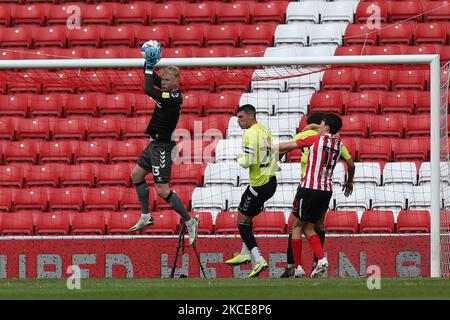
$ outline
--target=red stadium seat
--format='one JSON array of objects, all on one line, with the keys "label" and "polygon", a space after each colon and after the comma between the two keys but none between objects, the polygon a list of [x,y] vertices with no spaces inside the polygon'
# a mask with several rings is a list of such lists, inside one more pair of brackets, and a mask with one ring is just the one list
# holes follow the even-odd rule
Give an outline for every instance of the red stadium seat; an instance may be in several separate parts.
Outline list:
[{"label": "red stadium seat", "polygon": [[[171,186],[171,190],[175,192],[181,200],[187,210],[190,210],[190,202],[193,191],[195,187],[194,185],[185,184],[180,184],[182,185],[175,185]],[[155,200],[155,205],[157,210],[171,209],[169,205],[165,200],[158,196]]]},{"label": "red stadium seat", "polygon": [[72,161],[72,146],[70,141],[43,141],[38,144],[39,152],[39,163],[54,162],[62,162],[70,164]]},{"label": "red stadium seat", "polygon": [[37,27],[32,29],[31,28],[34,42],[34,46],[37,48],[42,47],[48,47],[48,46],[66,48],[66,26],[49,26],[47,27]]},{"label": "red stadium seat", "polygon": [[229,57],[231,49],[229,47],[225,46],[213,46],[215,47],[196,48],[192,48],[196,50],[193,54],[198,58],[208,58],[225,57]]},{"label": "red stadium seat", "polygon": [[4,165],[0,166],[0,187],[10,187],[21,188],[23,185],[23,180],[25,168],[25,167],[27,167],[22,164],[7,164],[9,165]]},{"label": "red stadium seat", "polygon": [[130,234],[129,229],[140,219],[141,213],[138,211],[129,211],[125,212],[111,212],[107,221],[107,235],[119,235]]},{"label": "red stadium seat", "polygon": [[215,94],[216,93],[209,94],[205,106],[205,115],[216,114],[227,114],[231,115],[231,116],[235,114],[238,107],[239,103],[240,94],[237,94],[233,92],[222,92]]},{"label": "red stadium seat", "polygon": [[408,69],[400,70],[394,71],[393,77],[393,81],[392,86],[394,90],[409,89],[422,90],[426,90],[426,86],[427,76],[424,70]]},{"label": "red stadium seat", "polygon": [[358,233],[358,217],[356,211],[331,211],[326,212],[324,223],[324,227],[326,232],[335,233]]},{"label": "red stadium seat", "polygon": [[[28,55],[27,53],[33,51],[31,50],[30,50],[19,52],[7,50],[0,49],[0,60],[15,60],[26,59]],[[0,29],[0,33],[1,35],[1,30],[3,29]]]},{"label": "red stadium seat", "polygon": [[90,188],[94,186],[94,178],[95,174],[93,166],[89,163],[83,163],[62,167],[61,174],[61,178],[60,182],[62,187],[85,186]]},{"label": "red stadium seat", "polygon": [[206,33],[206,46],[218,45],[222,45],[237,46],[238,42],[239,30],[239,26],[231,24],[227,24],[223,25],[212,25],[207,28]]},{"label": "red stadium seat", "polygon": [[172,3],[168,2],[166,3],[155,3],[152,5],[152,9],[149,13],[150,23],[155,24],[167,23],[172,24],[180,24],[182,17],[182,12],[181,7],[179,3]]},{"label": "red stadium seat", "polygon": [[344,144],[344,145],[348,150],[353,160],[356,161],[357,159],[357,155],[356,151],[359,147],[362,139],[358,137],[346,137],[344,136],[342,140]]},{"label": "red stadium seat", "polygon": [[139,157],[148,144],[148,140],[141,140],[132,139],[124,141],[115,141],[111,143],[109,153],[110,151],[110,161],[113,163],[118,162],[129,161],[136,162]]},{"label": "red stadium seat", "polygon": [[[142,71],[135,69],[128,70],[117,70],[114,77],[111,77],[107,74],[104,75],[105,78],[110,80],[111,90],[113,92],[120,92],[118,91],[128,92],[132,91],[139,92],[143,92],[144,90],[143,86],[144,82],[144,75]],[[107,85],[105,82],[105,88]],[[92,88],[89,89],[92,90]]]},{"label": "red stadium seat", "polygon": [[[220,139],[226,136],[226,131],[230,115],[209,115],[211,116],[201,118],[201,128],[196,128],[194,123],[193,131],[194,139],[197,139],[215,137],[215,139]],[[195,130],[200,129],[202,130]]]},{"label": "red stadium seat", "polygon": [[430,115],[428,114],[423,114],[419,115],[409,115],[406,122],[405,129],[405,138],[409,138],[417,136],[429,136],[431,127],[430,120]]},{"label": "red stadium seat", "polygon": [[357,84],[358,90],[390,90],[390,77],[389,70],[385,69],[374,69],[368,68],[370,69],[363,69],[359,70],[359,75],[357,79]]},{"label": "red stadium seat", "polygon": [[[12,207],[12,203],[14,195],[17,189],[9,188],[0,188],[0,211],[10,211]],[[1,218],[0,221],[1,223]]]},{"label": "red stadium seat", "polygon": [[[110,47],[108,48],[93,48],[89,50],[88,51],[88,58],[91,59],[116,59],[125,58],[124,55],[124,48],[120,47]],[[140,54],[139,52],[139,57],[143,57]]]},{"label": "red stadium seat", "polygon": [[336,48],[334,55],[337,56],[342,56],[357,55],[361,55],[368,54],[366,49],[364,46],[360,45],[351,45],[347,46],[341,46]]},{"label": "red stadium seat", "polygon": [[[155,25],[151,26],[143,26],[136,30],[136,46],[142,46],[142,44],[151,39],[158,41],[162,47],[168,47],[170,39],[170,30],[168,26],[164,25]],[[163,57],[164,55],[164,49],[163,51]]]},{"label": "red stadium seat", "polygon": [[[74,93],[76,90],[76,82],[73,81],[74,78],[79,76],[79,70],[69,69],[64,70],[60,69],[54,70],[45,70],[45,75],[40,75],[41,78],[45,79],[42,84],[42,92],[46,94],[54,92],[69,93]],[[78,55],[82,54],[80,50],[76,49],[53,49],[58,51],[64,56],[58,56],[57,59],[77,58]],[[87,54],[83,57],[86,58]]]},{"label": "red stadium seat", "polygon": [[370,134],[371,137],[391,137],[402,138],[404,129],[404,123],[402,118],[400,114],[396,114],[392,115],[374,115],[369,118],[369,122]]},{"label": "red stadium seat", "polygon": [[[129,117],[131,118],[127,118],[122,122],[123,138],[126,139],[144,139],[148,137],[145,133],[147,127],[149,122],[149,118],[147,117],[132,117],[134,118]],[[119,156],[121,155],[117,154],[115,155],[121,157]],[[135,152],[131,152],[132,155]],[[184,104],[183,107],[184,109]]]},{"label": "red stadium seat", "polygon": [[110,3],[98,3],[96,4],[80,4],[81,17],[81,21],[83,25],[92,24],[105,24],[110,25],[113,21],[113,9]]},{"label": "red stadium seat", "polygon": [[0,213],[0,235],[5,236],[32,236],[34,232],[34,224],[33,213],[28,211],[17,211],[19,212],[4,213]]},{"label": "red stadium seat", "polygon": [[122,25],[117,26],[105,26],[101,28],[101,39],[103,48],[104,47],[121,45],[120,46],[134,47],[135,43],[135,30],[132,26]]},{"label": "red stadium seat", "polygon": [[337,91],[325,91],[321,92],[317,92],[312,95],[310,103],[310,112],[314,111],[325,112],[331,112],[341,114],[343,113],[343,103],[342,96],[341,92]]},{"label": "red stadium seat", "polygon": [[105,163],[107,160],[108,146],[108,142],[104,140],[98,140],[94,141],[74,141],[72,144],[72,148],[74,155],[74,159],[75,163],[88,162],[100,162]]},{"label": "red stadium seat", "polygon": [[391,143],[389,138],[371,138],[369,139],[362,139],[360,144],[358,148],[358,156],[360,161],[379,160],[386,161],[390,161],[392,158],[392,152]]},{"label": "red stadium seat", "polygon": [[241,46],[246,46],[250,45],[253,46],[257,45],[266,46],[272,46],[273,42],[274,28],[275,27],[271,24],[258,23],[260,24],[245,25],[241,26],[240,31],[240,42]]},{"label": "red stadium seat", "polygon": [[72,235],[105,235],[106,231],[105,213],[102,211],[92,211],[88,212],[79,214],[75,213],[72,219]]},{"label": "red stadium seat", "polygon": [[186,115],[186,113],[199,115],[203,113],[203,109],[202,94],[197,92],[183,92],[183,109],[182,113]]},{"label": "red stadium seat", "polygon": [[4,48],[15,47],[19,47],[23,48],[30,49],[32,45],[32,36],[30,28],[24,27],[14,27],[12,28],[4,28],[0,29],[0,46]]},{"label": "red stadium seat", "polygon": [[85,94],[68,95],[64,105],[64,113],[66,116],[75,115],[81,115],[97,116],[97,93],[83,93]]},{"label": "red stadium seat", "polygon": [[429,23],[420,23],[416,25],[414,36],[414,40],[415,44],[425,44],[429,43],[447,45],[447,33],[446,28],[444,23],[438,22],[431,22]]},{"label": "red stadium seat", "polygon": [[398,2],[392,2],[390,7],[390,13],[391,19],[390,17],[391,22],[394,22],[408,20],[408,22],[413,21],[422,22],[423,16],[423,9],[421,1],[400,1]]},{"label": "red stadium seat", "polygon": [[130,176],[131,172],[130,167],[128,163],[118,163],[114,164],[100,164],[96,166],[97,171],[96,174],[96,181],[98,187],[103,186],[115,186],[113,185],[128,187],[130,186]]},{"label": "red stadium seat", "polygon": [[238,212],[219,212],[216,217],[215,224],[215,234],[239,234],[239,231],[237,227],[237,222]]},{"label": "red stadium seat", "polygon": [[411,115],[414,111],[414,102],[415,92],[407,91],[398,91],[394,92],[387,92],[380,95],[381,101],[380,100],[381,110],[382,113],[397,112],[410,113]]},{"label": "red stadium seat", "polygon": [[145,115],[149,115],[152,114],[156,104],[156,102],[151,98],[148,95],[140,93],[133,93],[131,95],[133,108],[136,115],[137,116]]},{"label": "red stadium seat", "polygon": [[231,57],[259,57],[264,55],[265,47],[266,46],[245,46],[247,47],[239,48],[232,48],[231,51]]},{"label": "red stadium seat", "polygon": [[57,187],[59,186],[59,179],[61,171],[58,164],[42,164],[44,165],[31,166],[24,170],[24,179],[25,177],[24,187],[46,186]]},{"label": "red stadium seat", "polygon": [[430,108],[430,92],[428,91],[423,91],[418,93],[415,99],[415,103],[416,107],[415,109],[416,113],[430,113],[431,109]]},{"label": "red stadium seat", "polygon": [[236,90],[244,92],[248,92],[250,88],[251,78],[253,72],[245,68],[240,69],[235,69],[232,71],[224,69],[218,69],[214,70],[217,88],[218,91],[231,90]]},{"label": "red stadium seat", "polygon": [[48,140],[50,136],[50,131],[49,122],[48,118],[44,117],[38,117],[40,118],[24,119],[17,123],[16,136],[17,139],[44,139]]},{"label": "red stadium seat", "polygon": [[79,29],[70,29],[67,31],[68,47],[81,46],[89,46],[100,47],[101,34],[101,30],[99,26],[90,25],[88,26],[83,26]]},{"label": "red stadium seat", "polygon": [[84,118],[72,118],[68,119],[50,119],[49,121],[52,134],[52,140],[65,139],[72,139],[85,140],[86,134],[86,124]]},{"label": "red stadium seat", "polygon": [[213,2],[204,2],[202,3],[186,3],[183,8],[183,20],[184,24],[197,23],[203,23],[214,24],[216,19],[216,4]]},{"label": "red stadium seat", "polygon": [[68,18],[71,23],[73,23],[77,20],[74,17],[78,15],[80,16],[80,24],[81,22],[81,7],[72,7],[68,10],[71,5],[63,4],[44,4],[43,6],[45,7],[46,23],[48,25],[63,24],[67,24]]},{"label": "red stadium seat", "polygon": [[24,162],[37,163],[37,154],[36,145],[34,141],[26,141],[22,141],[6,142],[3,149],[4,159],[5,163],[14,162]]},{"label": "red stadium seat", "polygon": [[45,19],[45,7],[38,4],[31,4],[27,5],[17,5],[12,7],[12,25],[27,24],[33,24],[44,25]]},{"label": "red stadium seat", "polygon": [[185,90],[206,90],[212,92],[215,90],[215,76],[213,71],[208,69],[197,69],[189,72],[181,73],[180,82],[180,86]]},{"label": "red stadium seat", "polygon": [[131,94],[125,93],[117,93],[113,94],[109,94],[97,96],[97,103],[99,110],[99,115],[120,115],[131,116],[132,110],[132,99]]},{"label": "red stadium seat", "polygon": [[282,211],[263,211],[253,219],[253,232],[256,234],[282,234],[286,232],[286,224],[284,214]]},{"label": "red stadium seat", "polygon": [[62,117],[62,110],[63,104],[62,99],[60,94],[50,94],[46,95],[28,95],[28,103],[30,110],[30,116],[44,116],[49,117],[47,116]]},{"label": "red stadium seat", "polygon": [[424,2],[424,19],[426,22],[435,21],[448,21],[450,18],[450,8],[447,1],[430,1],[428,2]]},{"label": "red stadium seat", "polygon": [[87,125],[87,139],[112,138],[118,140],[121,134],[120,131],[121,129],[119,120],[116,118],[103,117],[105,118],[88,118],[86,123]]},{"label": "red stadium seat", "polygon": [[179,218],[179,215],[175,211],[171,210],[163,210],[165,211],[152,212],[152,216],[154,220],[154,224],[152,227],[146,228],[142,231],[145,234],[174,235],[177,234],[177,230]]},{"label": "red stadium seat", "polygon": [[379,113],[379,96],[378,92],[374,91],[365,91],[363,92],[350,92],[343,95],[343,102],[345,106],[345,110],[347,114],[352,113]]},{"label": "red stadium seat", "polygon": [[174,26],[171,35],[171,43],[173,47],[180,46],[193,46],[202,47],[204,44],[204,29],[202,25],[183,25],[181,26]]},{"label": "red stadium seat", "polygon": [[206,163],[210,162],[214,162],[215,152],[215,148],[218,142],[218,139],[186,139],[177,143],[177,155],[176,160],[185,163],[190,163],[194,162],[196,163],[201,162]]},{"label": "red stadium seat", "polygon": [[197,187],[202,186],[202,181],[204,165],[200,164],[173,164],[171,172],[171,183],[176,184],[191,184]]},{"label": "red stadium seat", "polygon": [[[137,194],[135,188],[120,188],[120,210],[142,210],[141,208],[141,204],[137,196]],[[149,188],[149,208],[152,212],[154,209],[154,203],[157,196],[154,188]],[[148,179],[147,182],[149,182]]]},{"label": "red stadium seat", "polygon": [[210,212],[189,212],[190,216],[199,220],[198,233],[198,234],[202,234],[209,235],[213,234],[213,225],[212,216]]},{"label": "red stadium seat", "polygon": [[372,29],[366,24],[349,24],[346,29],[344,35],[344,45],[377,45],[377,34],[376,29]]},{"label": "red stadium seat", "polygon": [[46,211],[47,207],[48,195],[50,188],[43,188],[33,187],[35,188],[21,189],[17,189],[15,193],[13,198],[14,206],[14,211],[23,210],[28,210],[32,209],[35,210]]},{"label": "red stadium seat", "polygon": [[371,1],[369,2],[360,2],[356,9],[356,17],[355,22],[362,23],[369,21],[374,22],[388,22],[388,4],[384,1]]},{"label": "red stadium seat", "polygon": [[365,48],[365,54],[370,55],[398,55],[402,54],[401,45],[386,45],[382,46],[369,46]]},{"label": "red stadium seat", "polygon": [[322,84],[322,89],[327,90],[345,90],[354,91],[355,87],[356,76],[354,69],[350,68],[332,68],[325,70],[323,75]]},{"label": "red stadium seat", "polygon": [[[199,128],[199,124],[201,123],[202,118],[196,115],[188,114],[184,114],[182,113],[177,124],[176,128],[174,132],[175,138],[175,140],[179,140],[177,139],[182,138],[190,139],[192,134],[191,133],[192,130],[195,129],[199,132],[202,132],[201,128]],[[184,104],[183,107],[184,109]]]},{"label": "red stadium seat", "polygon": [[397,218],[397,233],[430,233],[430,213],[425,210],[421,211],[421,210],[416,211],[414,210],[401,210]]},{"label": "red stadium seat", "polygon": [[269,2],[254,3],[253,11],[251,8],[251,14],[253,23],[260,23],[271,22],[280,24],[285,22],[285,16],[286,4],[282,2],[273,1]]},{"label": "red stadium seat", "polygon": [[25,94],[16,94],[12,95],[0,95],[0,116],[17,116],[26,117],[28,113],[28,96]]},{"label": "red stadium seat", "polygon": [[147,5],[146,7],[145,3],[134,2],[132,3],[112,3],[113,7],[114,23],[121,25],[127,23],[132,23],[144,25],[148,25]]},{"label": "red stadium seat", "polygon": [[15,120],[7,117],[2,117],[4,118],[0,118],[0,140],[14,140],[15,122]]},{"label": "red stadium seat", "polygon": [[35,234],[41,236],[52,235],[69,235],[71,222],[70,215],[68,212],[61,211],[57,212],[43,212],[35,214]]},{"label": "red stadium seat", "polygon": [[401,44],[412,45],[412,29],[411,24],[407,24],[402,24],[382,25],[380,30],[378,31],[379,41],[379,45],[392,44]]},{"label": "red stadium seat", "polygon": [[200,49],[205,49],[207,48],[187,47],[178,47],[174,48],[165,48],[162,53],[164,59],[165,58],[192,58],[196,56],[196,52]]},{"label": "red stadium seat", "polygon": [[406,46],[404,52],[403,50],[403,54],[411,55],[420,54],[439,54],[441,50],[441,46],[440,45],[430,44],[423,44],[425,45]]},{"label": "red stadium seat", "polygon": [[12,7],[15,7],[8,4],[2,4],[0,7],[0,25],[8,27],[11,25],[11,19]]},{"label": "red stadium seat", "polygon": [[343,125],[339,133],[342,136],[357,136],[363,138],[368,137],[368,119],[367,115],[363,114],[355,114],[349,115],[341,116]]},{"label": "red stadium seat", "polygon": [[98,187],[100,188],[89,189],[89,192],[86,193],[85,202],[85,211],[96,210],[108,210],[117,211],[119,206],[119,189],[116,187]]},{"label": "red stadium seat", "polygon": [[367,210],[362,214],[360,228],[361,233],[394,233],[394,217],[392,211],[381,211]]},{"label": "red stadium seat", "polygon": [[429,137],[418,137],[414,138],[411,138],[403,141],[399,141],[395,148],[393,148],[394,154],[394,161],[405,161],[416,160],[427,161],[429,158],[428,153],[429,155],[430,146]]},{"label": "red stadium seat", "polygon": [[250,8],[248,4],[244,2],[241,3],[237,2],[231,3],[221,3],[217,8],[217,21],[219,24],[226,23],[237,23],[248,24],[250,21]]}]

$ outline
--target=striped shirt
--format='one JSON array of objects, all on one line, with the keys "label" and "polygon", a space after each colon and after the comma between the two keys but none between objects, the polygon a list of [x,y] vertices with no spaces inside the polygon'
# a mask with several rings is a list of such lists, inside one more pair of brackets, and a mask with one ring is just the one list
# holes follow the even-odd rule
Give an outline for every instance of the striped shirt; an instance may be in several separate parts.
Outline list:
[{"label": "striped shirt", "polygon": [[308,163],[307,162],[306,172],[301,182],[302,187],[316,190],[327,191],[332,191],[332,181],[333,171],[343,151],[343,144],[339,136],[330,134],[326,134],[324,135],[317,135],[308,137],[304,139],[298,140],[296,142],[299,149],[306,147],[309,147]]}]

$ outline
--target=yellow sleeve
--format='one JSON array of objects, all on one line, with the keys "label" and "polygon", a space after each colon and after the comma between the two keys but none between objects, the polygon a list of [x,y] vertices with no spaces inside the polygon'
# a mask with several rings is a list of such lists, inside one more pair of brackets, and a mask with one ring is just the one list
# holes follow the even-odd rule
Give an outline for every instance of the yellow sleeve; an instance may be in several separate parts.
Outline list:
[{"label": "yellow sleeve", "polygon": [[254,130],[248,130],[246,131],[243,137],[243,141],[242,150],[243,152],[242,156],[238,159],[239,166],[240,164],[243,168],[247,168],[253,163],[254,163],[253,159],[255,158],[256,154],[256,149],[257,145],[256,136],[253,131]]},{"label": "yellow sleeve", "polygon": [[343,145],[341,151],[341,157],[346,160],[350,160],[351,158],[351,156],[347,148]]}]

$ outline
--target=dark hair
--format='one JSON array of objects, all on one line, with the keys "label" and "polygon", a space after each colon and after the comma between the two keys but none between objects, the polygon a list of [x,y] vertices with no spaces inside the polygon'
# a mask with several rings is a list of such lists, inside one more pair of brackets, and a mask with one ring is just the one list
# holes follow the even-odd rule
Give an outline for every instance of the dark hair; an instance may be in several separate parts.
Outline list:
[{"label": "dark hair", "polygon": [[342,125],[342,120],[337,114],[327,113],[324,115],[323,122],[324,120],[326,126],[327,124],[330,128],[330,133],[332,134],[336,134],[341,129]]},{"label": "dark hair", "polygon": [[237,111],[237,113],[243,111],[248,114],[256,114],[256,110],[254,106],[250,104],[247,104],[240,106]]},{"label": "dark hair", "polygon": [[314,112],[313,112],[307,117],[306,122],[308,124],[315,124],[320,125],[321,122],[324,118],[325,114],[321,112],[316,112],[318,111]]}]

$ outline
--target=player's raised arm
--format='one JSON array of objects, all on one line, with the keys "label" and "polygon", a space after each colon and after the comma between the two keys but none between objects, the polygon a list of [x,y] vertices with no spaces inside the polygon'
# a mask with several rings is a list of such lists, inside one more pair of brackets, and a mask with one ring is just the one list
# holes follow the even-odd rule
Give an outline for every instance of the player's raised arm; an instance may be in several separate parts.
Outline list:
[{"label": "player's raised arm", "polygon": [[314,136],[311,136],[291,142],[281,143],[277,145],[273,145],[272,150],[276,150],[277,151],[281,154],[288,152],[292,150],[299,149],[310,146],[315,142],[317,141],[318,135]]}]

